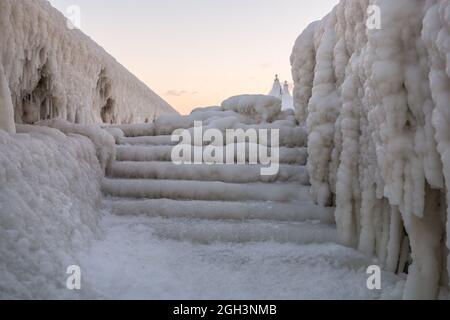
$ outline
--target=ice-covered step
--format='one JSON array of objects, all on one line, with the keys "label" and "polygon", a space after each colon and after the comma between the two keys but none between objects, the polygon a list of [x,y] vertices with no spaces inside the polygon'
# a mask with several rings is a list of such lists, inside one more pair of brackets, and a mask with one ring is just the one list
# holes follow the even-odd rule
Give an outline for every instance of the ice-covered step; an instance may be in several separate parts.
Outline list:
[{"label": "ice-covered step", "polygon": [[135,145],[137,146],[129,145],[116,145],[116,159],[119,161],[171,161],[171,157],[173,146],[143,146]]},{"label": "ice-covered step", "polygon": [[155,134],[162,135],[167,134],[171,135],[173,131],[180,129],[189,129],[194,127],[195,121],[202,121],[203,126],[207,126],[212,123],[221,122],[219,123],[226,122],[229,127],[230,123],[230,119],[232,119],[231,123],[244,123],[253,121],[233,111],[216,109],[210,109],[199,112],[194,112],[190,115],[163,115],[156,120],[155,125]]},{"label": "ice-covered step", "polygon": [[[158,135],[156,136],[148,136],[126,137],[119,139],[119,144],[124,145],[139,145],[162,146],[174,146],[180,143],[178,140],[173,141],[171,135]],[[299,134],[290,132],[293,131],[303,132],[303,129],[299,128],[287,128],[280,130],[279,141],[279,146],[282,147],[290,147],[288,148],[302,147],[306,146],[306,137],[304,137],[303,133]],[[198,143],[192,138],[191,144],[199,146],[208,145],[210,144],[206,141],[199,141]],[[272,146],[270,139],[266,142],[258,140],[262,145]],[[224,136],[224,144],[226,144],[226,139]]]},{"label": "ice-covered step", "polygon": [[217,220],[241,220],[252,219],[282,221],[295,221],[318,220],[324,223],[334,223],[334,210],[331,208],[325,208],[317,206],[309,202],[295,202],[289,203],[267,202],[236,202],[214,201],[188,201],[164,199],[131,199],[111,198],[104,201],[104,206],[112,213],[116,215],[143,215],[151,217],[180,218],[193,218]]},{"label": "ice-covered step", "polygon": [[225,220],[181,219],[148,218],[148,225],[152,231],[153,235],[163,239],[168,239],[180,241],[187,241],[204,244],[215,243],[239,243],[262,242],[288,243],[303,244],[315,244],[336,242],[336,229],[331,225],[314,222],[285,222],[253,220],[241,221]]},{"label": "ice-covered step", "polygon": [[170,135],[165,135],[161,136],[148,136],[128,137],[120,138],[119,143],[122,145],[140,145],[161,146],[173,146],[178,144],[177,141],[173,142]]},{"label": "ice-covered step", "polygon": [[103,181],[103,192],[108,195],[115,197],[138,198],[160,199],[163,198],[181,200],[251,201],[254,200],[285,202],[294,201],[308,201],[312,202],[310,195],[309,187],[303,186],[297,184],[279,183],[273,183],[269,184],[259,183],[238,184],[232,183],[201,181],[165,180],[129,179],[117,179],[105,178]]},{"label": "ice-covered step", "polygon": [[302,138],[305,137],[305,130],[290,121],[276,121],[272,123],[249,124],[233,121],[230,122],[230,116],[239,117],[241,121],[245,121],[245,119],[233,112],[219,112],[215,111],[213,117],[207,118],[208,114],[206,113],[196,113],[196,120],[191,117],[185,118],[175,115],[171,115],[169,119],[164,119],[164,116],[160,118],[154,123],[149,124],[123,125],[114,125],[109,127],[121,129],[126,137],[152,136],[163,135],[170,135],[176,130],[182,129],[192,131],[194,127],[194,121],[201,121],[204,126],[204,130],[211,129],[217,129],[223,132],[228,129],[242,129],[246,131],[250,129],[259,130],[264,129],[268,130],[273,129],[278,129],[298,138]]},{"label": "ice-covered step", "polygon": [[111,164],[109,171],[111,176],[118,178],[156,179],[167,180],[188,180],[211,181],[218,181],[232,183],[264,182],[268,183],[278,181],[283,182],[297,182],[303,185],[309,185],[309,178],[307,170],[304,166],[290,165],[272,165],[274,170],[279,169],[274,175],[262,175],[264,168],[268,169],[268,166],[256,165],[222,164],[182,164],[178,165],[171,162],[146,162],[116,161]]},{"label": "ice-covered step", "polygon": [[156,130],[155,129],[155,125],[152,123],[148,124],[136,124],[114,125],[109,127],[117,128],[123,131],[124,135],[127,137],[151,136],[155,135]]},{"label": "ice-covered step", "polygon": [[[116,149],[117,150],[116,159],[119,161],[171,161],[171,157],[173,146],[157,146],[122,145],[118,145]],[[281,164],[292,164],[305,165],[307,160],[307,148],[301,147],[287,148],[289,147],[279,147],[279,159]],[[205,147],[192,147],[191,159],[194,152],[198,151],[203,153]],[[246,160],[247,162],[250,154],[246,151]],[[190,155],[186,155],[186,161]]]}]

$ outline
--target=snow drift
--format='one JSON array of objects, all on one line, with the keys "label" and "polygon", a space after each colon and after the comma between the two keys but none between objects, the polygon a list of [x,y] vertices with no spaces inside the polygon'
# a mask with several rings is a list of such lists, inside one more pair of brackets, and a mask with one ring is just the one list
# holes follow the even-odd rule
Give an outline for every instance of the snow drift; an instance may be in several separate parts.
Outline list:
[{"label": "snow drift", "polygon": [[93,143],[87,137],[72,134],[66,135],[57,130],[39,126],[17,125],[18,134],[9,134],[0,129],[0,299],[19,298],[33,299],[52,298],[62,298],[69,291],[65,289],[66,267],[77,264],[76,253],[88,245],[97,234],[101,199],[101,180],[103,175]]},{"label": "snow drift", "polygon": [[[449,218],[450,180],[450,0],[342,0],[324,20],[311,24],[297,39],[291,59],[294,82],[294,101],[297,119],[308,126],[308,165],[314,198],[322,205],[336,205],[336,220],[340,239],[345,244],[355,246],[369,255],[376,254],[381,264],[391,271],[408,272],[404,293],[404,298],[437,298],[440,292],[444,295],[449,284],[448,239],[450,228]],[[380,9],[381,29],[368,28],[366,22],[376,18],[377,8]]]},{"label": "snow drift", "polygon": [[[24,0],[1,0],[0,5],[0,63],[4,70],[0,69],[0,80],[6,79],[13,103],[16,123],[32,124],[40,120],[59,118],[80,124],[97,123],[121,123],[152,122],[159,114],[175,112],[167,103],[129,72],[92,40],[78,30],[68,29],[66,19],[45,0],[28,1]],[[3,119],[4,106],[1,102],[0,107]]]}]

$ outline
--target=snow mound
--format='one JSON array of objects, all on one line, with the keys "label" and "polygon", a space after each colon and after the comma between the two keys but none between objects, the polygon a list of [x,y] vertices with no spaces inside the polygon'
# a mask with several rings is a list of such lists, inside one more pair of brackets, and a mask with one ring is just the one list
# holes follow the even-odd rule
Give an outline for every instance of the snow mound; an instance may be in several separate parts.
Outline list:
[{"label": "snow mound", "polygon": [[222,107],[226,110],[231,110],[243,115],[248,116],[253,118],[259,122],[269,122],[273,120],[281,111],[281,100],[275,97],[263,95],[240,95],[229,98],[222,103]]},{"label": "snow mound", "polygon": [[[116,158],[116,138],[106,130],[101,129],[98,125],[83,125],[73,124],[64,120],[54,119],[39,122],[38,126],[45,126],[57,129],[67,134],[78,134],[89,138],[94,145],[97,151],[97,155],[103,170],[106,170]],[[124,135],[118,132],[118,129],[112,130],[115,128],[108,128],[120,138]]]},{"label": "snow mound", "polygon": [[82,124],[97,123],[125,123],[150,122],[163,113],[175,113],[174,109],[121,65],[92,40],[78,30],[68,29],[66,18],[46,1],[42,0],[27,1],[23,0],[1,0],[0,8],[0,63],[3,67],[5,77],[10,89],[15,113],[15,122],[31,124],[43,119],[60,118],[73,122]]},{"label": "snow mound", "polygon": [[78,135],[66,135],[57,130],[45,127],[18,125],[18,134],[8,134],[0,129],[0,299],[21,298],[31,299],[40,298],[61,298],[68,291],[65,287],[67,266],[78,264],[76,257],[77,252],[86,247],[98,232],[99,211],[101,200],[100,183],[103,175],[96,154],[94,146],[88,138]]},{"label": "snow mound", "polygon": [[[320,205],[336,205],[336,221],[341,242],[347,245],[355,246],[368,255],[375,254],[387,270],[400,272],[409,271],[404,294],[404,298],[438,298],[440,286],[448,289],[450,258],[446,264],[449,247],[450,215],[450,74],[449,44],[450,40],[450,0],[413,1],[409,0],[343,0],[323,20],[310,25],[297,40],[291,58],[293,79],[295,83],[294,98],[297,120],[306,124],[308,132],[308,163],[313,195]],[[381,28],[369,28],[367,23],[377,18],[379,8]]]}]

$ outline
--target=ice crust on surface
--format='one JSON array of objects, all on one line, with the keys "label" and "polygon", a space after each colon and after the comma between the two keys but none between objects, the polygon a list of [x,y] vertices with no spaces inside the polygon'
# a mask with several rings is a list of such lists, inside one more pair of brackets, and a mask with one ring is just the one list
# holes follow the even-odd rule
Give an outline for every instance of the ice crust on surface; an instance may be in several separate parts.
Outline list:
[{"label": "ice crust on surface", "polygon": [[155,235],[155,229],[169,222],[162,220],[153,220],[151,224],[145,217],[119,217],[107,216],[102,222],[105,233],[103,240],[98,242],[90,249],[83,252],[81,264],[83,270],[87,270],[85,281],[97,289],[93,297],[128,299],[361,299],[398,298],[399,294],[395,294],[395,285],[399,278],[387,272],[382,273],[382,292],[366,290],[367,275],[365,267],[373,262],[357,251],[334,244],[315,244],[301,245],[271,242],[259,243],[216,243],[204,245],[187,241],[175,241]]},{"label": "ice crust on surface", "polygon": [[19,134],[9,134],[0,130],[0,299],[19,298],[31,299],[54,298],[61,298],[65,296],[66,267],[79,263],[77,254],[97,237],[99,231],[98,227],[101,198],[100,183],[103,175],[93,143],[86,138],[78,135],[66,135],[57,130],[45,127],[18,126]]},{"label": "ice crust on surface", "polygon": [[143,215],[153,217],[178,218],[191,218],[217,220],[245,220],[254,219],[280,221],[295,221],[318,220],[324,223],[334,224],[334,210],[331,208],[325,208],[317,206],[308,201],[302,202],[281,203],[271,202],[245,202],[207,201],[159,199],[152,199],[144,200],[112,198],[105,201],[105,205],[108,211],[116,215]]},{"label": "ice crust on surface", "polygon": [[[133,161],[137,162],[142,161],[171,161],[173,146],[139,146],[119,145],[116,149],[116,159],[119,161]],[[279,153],[280,163],[285,164],[292,164],[305,165],[307,160],[307,149],[303,147],[295,148],[279,147]],[[191,154],[186,154],[181,158],[185,161],[189,161],[193,158],[193,154],[197,151],[205,155],[205,147],[198,147],[194,146],[192,150]],[[246,143],[245,145],[246,155],[245,161],[249,161],[249,155],[248,150],[257,146]],[[206,156],[203,160],[207,163],[214,163],[215,160],[213,156]],[[226,154],[224,149],[215,149],[220,154]],[[240,144],[236,144],[237,148],[241,147]]]},{"label": "ice crust on surface", "polygon": [[[306,125],[308,132],[308,166],[314,199],[321,205],[336,205],[336,219],[340,241],[344,244],[357,247],[367,255],[376,255],[382,265],[394,272],[409,270],[403,298],[413,299],[418,298],[435,299],[449,287],[448,279],[450,263],[448,264],[450,166],[450,58],[449,51],[450,35],[450,1],[388,0],[343,0],[322,20],[311,24],[296,41],[291,59],[294,82],[294,101],[297,119]],[[367,29],[366,24],[370,5],[377,5],[381,10],[381,29]],[[412,263],[408,268],[409,256]]]},{"label": "ice crust on surface", "polygon": [[[107,131],[102,129],[97,125],[85,125],[73,124],[66,121],[64,120],[54,119],[38,122],[37,125],[41,126],[45,126],[57,129],[67,134],[76,134],[84,136],[90,139],[94,144],[97,151],[97,155],[103,170],[106,170],[116,158],[116,144],[114,136]],[[121,136],[120,133],[117,135]]]},{"label": "ice crust on surface", "polygon": [[269,183],[274,182],[295,182],[305,185],[309,185],[309,178],[305,167],[294,165],[280,165],[278,173],[274,175],[267,176],[261,175],[261,168],[267,166],[242,164],[186,164],[178,165],[171,162],[144,162],[123,161],[119,162],[115,162],[111,165],[110,172],[114,177],[119,178],[161,179],[172,180],[176,179],[185,180],[218,181],[232,183],[240,183],[263,182]]},{"label": "ice crust on surface", "polygon": [[164,180],[134,179],[117,179],[105,178],[103,182],[103,191],[107,194],[118,197],[139,198],[147,198],[160,199],[165,198],[191,200],[213,200],[236,201],[248,201],[253,200],[286,202],[289,201],[310,201],[309,187],[286,183],[265,184],[261,183],[252,183],[242,184],[211,181]]},{"label": "ice crust on surface", "polygon": [[151,122],[159,115],[165,113],[177,113],[168,104],[128,71],[91,39],[78,30],[70,30],[67,26],[67,19],[45,0],[1,0],[0,8],[0,63],[3,67],[6,80],[9,86],[14,107],[16,123],[34,123],[38,121],[57,117],[73,122],[84,124],[95,123],[122,123]]}]

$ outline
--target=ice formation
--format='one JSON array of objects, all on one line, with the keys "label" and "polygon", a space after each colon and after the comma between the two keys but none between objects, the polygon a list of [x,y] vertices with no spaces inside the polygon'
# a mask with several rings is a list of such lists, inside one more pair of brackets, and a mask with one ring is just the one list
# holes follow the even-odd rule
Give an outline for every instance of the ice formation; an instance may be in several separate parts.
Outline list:
[{"label": "ice formation", "polygon": [[26,1],[22,0],[1,0],[0,5],[0,69],[2,125],[4,121],[3,112],[6,107],[4,98],[5,90],[4,81],[8,84],[14,109],[16,123],[32,124],[40,120],[59,118],[80,124],[99,123],[121,123],[152,122],[159,114],[175,112],[169,105],[122,66],[93,41],[78,30],[68,29],[66,19],[45,0]]},{"label": "ice formation", "polygon": [[37,125],[58,129],[66,134],[79,134],[88,137],[94,145],[96,149],[97,156],[101,166],[104,171],[111,165],[116,156],[116,149],[115,142],[116,140],[113,135],[108,132],[108,130],[103,130],[97,125],[86,125],[72,124],[64,120],[56,119],[48,120],[38,122]]},{"label": "ice formation", "polygon": [[[345,244],[357,247],[368,255],[376,254],[382,265],[392,271],[409,271],[404,292],[404,298],[436,298],[448,289],[450,262],[448,258],[450,222],[450,53],[450,0],[343,0],[322,21],[312,23],[297,39],[291,59],[294,82],[294,101],[297,119],[306,124],[308,132],[308,167],[315,201],[322,205],[336,205],[336,219],[340,240]],[[380,29],[367,22],[380,18]]]},{"label": "ice formation", "polygon": [[268,95],[271,96],[275,97],[281,100],[282,102],[282,110],[284,111],[289,110],[293,110],[294,109],[292,96],[290,92],[289,85],[287,81],[284,82],[283,86],[282,88],[281,84],[277,74],[275,78],[272,88]]},{"label": "ice formation", "polygon": [[14,112],[12,103],[11,99],[11,95],[8,84],[4,75],[3,68],[0,63],[0,123],[0,129],[10,133],[15,133]]},{"label": "ice formation", "polygon": [[293,102],[293,98],[290,92],[289,85],[287,81],[286,80],[283,86],[282,105],[282,110],[294,110]]},{"label": "ice formation", "polygon": [[98,231],[99,212],[102,196],[100,190],[103,174],[96,155],[94,144],[87,138],[81,135],[66,135],[57,130],[46,127],[23,125],[17,125],[17,134],[9,134],[0,129],[0,291],[0,299],[15,298],[39,299],[46,298],[62,298],[68,291],[64,288],[67,266],[78,264],[77,253],[88,245],[96,236]]}]

